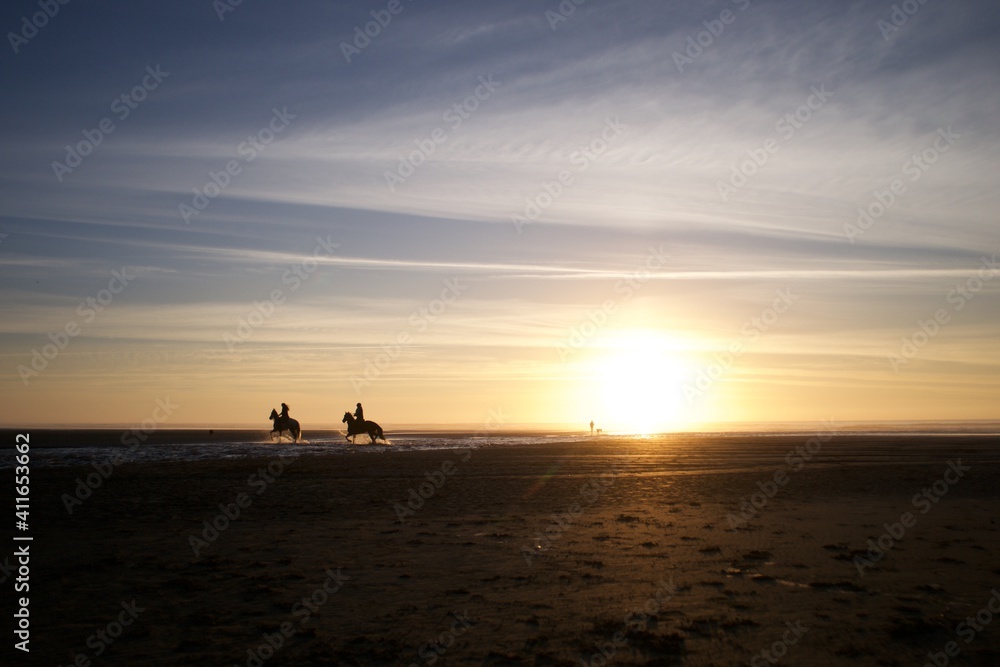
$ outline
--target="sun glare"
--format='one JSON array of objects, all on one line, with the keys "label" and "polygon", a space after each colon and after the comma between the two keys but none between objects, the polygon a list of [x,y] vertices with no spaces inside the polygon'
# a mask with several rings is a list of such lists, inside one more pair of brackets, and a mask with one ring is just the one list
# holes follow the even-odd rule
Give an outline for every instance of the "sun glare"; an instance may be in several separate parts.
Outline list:
[{"label": "sun glare", "polygon": [[683,391],[683,384],[686,370],[682,349],[677,341],[658,332],[644,331],[631,331],[617,334],[603,344],[594,360],[593,376],[600,402],[598,408],[605,430],[643,435],[678,430],[687,420]]}]

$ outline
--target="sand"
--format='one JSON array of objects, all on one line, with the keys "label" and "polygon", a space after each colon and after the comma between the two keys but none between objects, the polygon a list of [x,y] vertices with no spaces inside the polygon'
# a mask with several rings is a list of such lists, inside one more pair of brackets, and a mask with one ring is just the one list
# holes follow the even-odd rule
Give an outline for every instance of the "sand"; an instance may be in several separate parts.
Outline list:
[{"label": "sand", "polygon": [[1000,452],[996,438],[840,437],[813,440],[810,460],[805,437],[686,436],[646,440],[598,438],[581,443],[442,451],[374,453],[295,458],[291,447],[276,447],[272,459],[121,466],[69,515],[62,499],[91,468],[42,468],[32,472],[31,655],[4,664],[185,665],[924,665],[936,653],[954,665],[1000,665],[1000,619],[984,625],[990,602],[1000,612]]}]

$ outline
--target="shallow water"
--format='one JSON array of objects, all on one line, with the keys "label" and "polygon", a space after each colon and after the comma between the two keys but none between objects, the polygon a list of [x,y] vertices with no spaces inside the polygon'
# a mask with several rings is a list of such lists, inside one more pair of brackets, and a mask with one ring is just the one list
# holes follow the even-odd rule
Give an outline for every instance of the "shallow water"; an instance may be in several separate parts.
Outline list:
[{"label": "shallow water", "polygon": [[[518,436],[407,435],[389,438],[388,443],[368,444],[366,435],[358,436],[356,444],[348,443],[342,434],[332,433],[303,438],[299,443],[292,444],[287,438],[280,442],[270,442],[263,433],[259,439],[247,439],[245,431],[234,437],[218,432],[211,438],[193,439],[189,433],[180,434],[172,441],[163,433],[157,442],[150,441],[136,447],[117,445],[90,445],[84,434],[75,442],[70,434],[64,434],[59,444],[42,443],[38,437],[31,440],[31,464],[32,468],[99,464],[110,461],[121,463],[189,462],[273,457],[293,451],[300,456],[369,453],[386,453],[428,450],[460,450],[484,447],[513,446],[582,440],[583,436],[552,435]],[[13,467],[14,450],[8,448],[0,461],[0,469]]]},{"label": "shallow water", "polygon": [[[1000,434],[997,423],[967,423],[946,425],[898,425],[894,428],[850,425],[809,429],[789,429],[747,432],[678,433],[649,436],[625,435],[592,436],[578,433],[506,432],[487,434],[450,431],[431,432],[403,431],[390,435],[388,443],[368,444],[367,435],[358,436],[356,445],[346,441],[343,432],[325,429],[307,433],[300,443],[292,444],[287,438],[280,443],[271,441],[267,431],[243,430],[216,430],[211,436],[204,430],[159,430],[137,446],[126,446],[139,441],[130,432],[111,429],[51,430],[31,431],[31,468],[117,463],[163,463],[270,458],[293,451],[300,456],[354,455],[360,453],[390,454],[411,451],[477,449],[487,447],[513,447],[562,443],[579,443],[584,454],[584,446],[606,444],[637,457],[666,457],[675,471],[782,465],[795,450],[811,442],[819,463],[890,463],[935,458],[948,453],[953,438],[960,437],[968,444],[996,455]],[[14,431],[4,430],[0,455],[0,470],[14,466]]]}]

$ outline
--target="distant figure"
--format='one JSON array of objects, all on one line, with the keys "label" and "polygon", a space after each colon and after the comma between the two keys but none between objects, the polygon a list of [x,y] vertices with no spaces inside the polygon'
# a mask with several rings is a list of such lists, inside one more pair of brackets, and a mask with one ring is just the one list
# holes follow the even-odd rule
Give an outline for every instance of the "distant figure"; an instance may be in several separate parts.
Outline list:
[{"label": "distant figure", "polygon": [[356,409],[354,413],[355,420],[360,423],[364,423],[365,419],[364,418],[364,414],[362,405],[359,401],[356,406]]},{"label": "distant figure", "polygon": [[286,403],[281,403],[282,411],[281,409],[280,417],[287,420],[289,417],[289,407]]},{"label": "distant figure", "polygon": [[602,429],[597,429],[597,434],[600,435],[604,432],[603,431]]},{"label": "distant figure", "polygon": [[593,420],[591,420],[589,425],[591,434],[592,436],[594,433],[594,427],[595,425]]},{"label": "distant figure", "polygon": [[210,437],[214,436],[214,430],[211,430],[210,428],[209,435]]}]

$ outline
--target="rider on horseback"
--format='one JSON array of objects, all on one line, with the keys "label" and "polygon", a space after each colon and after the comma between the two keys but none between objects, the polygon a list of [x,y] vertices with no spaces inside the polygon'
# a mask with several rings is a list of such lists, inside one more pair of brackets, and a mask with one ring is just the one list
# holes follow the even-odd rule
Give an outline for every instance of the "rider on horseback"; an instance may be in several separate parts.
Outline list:
[{"label": "rider on horseback", "polygon": [[272,440],[276,432],[280,441],[284,431],[289,431],[292,437],[293,441],[298,442],[301,435],[301,428],[299,422],[289,416],[289,408],[287,404],[283,403],[281,405],[282,409],[280,415],[276,410],[272,409],[269,417],[273,422],[273,427],[271,432]]},{"label": "rider on horseback", "polygon": [[344,438],[353,442],[357,434],[364,433],[368,434],[371,442],[374,443],[378,437],[386,441],[382,428],[375,422],[365,420],[361,403],[357,403],[356,410],[353,416],[350,412],[345,412],[341,423],[347,424],[347,433]]}]

